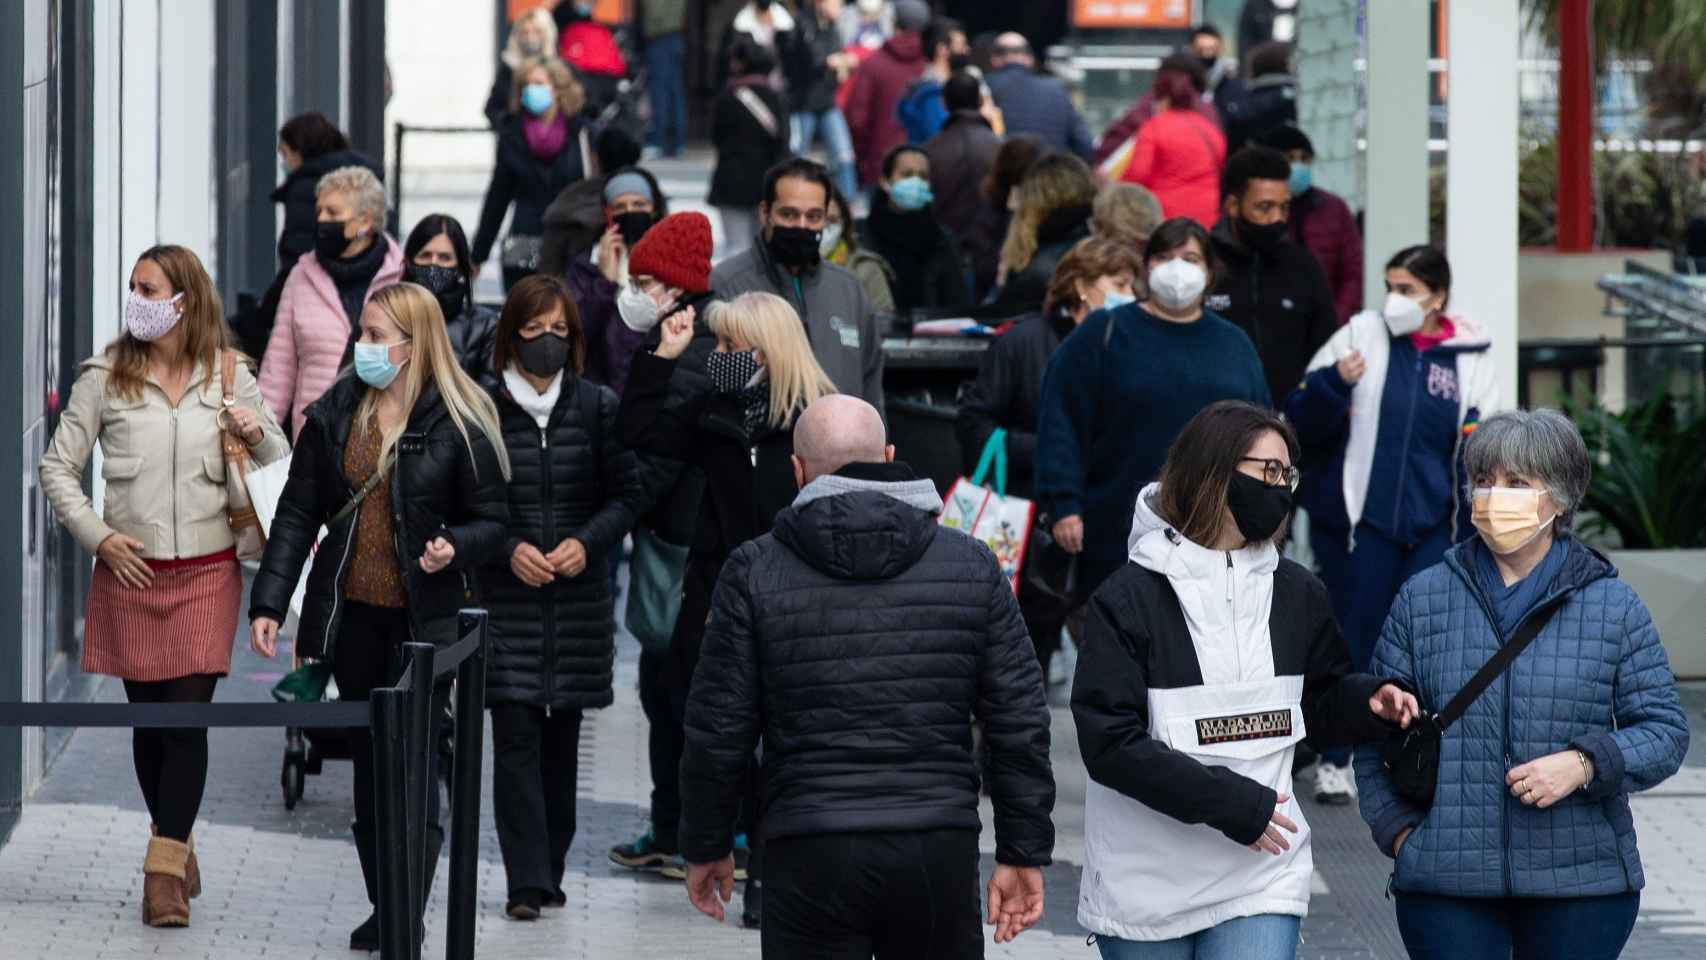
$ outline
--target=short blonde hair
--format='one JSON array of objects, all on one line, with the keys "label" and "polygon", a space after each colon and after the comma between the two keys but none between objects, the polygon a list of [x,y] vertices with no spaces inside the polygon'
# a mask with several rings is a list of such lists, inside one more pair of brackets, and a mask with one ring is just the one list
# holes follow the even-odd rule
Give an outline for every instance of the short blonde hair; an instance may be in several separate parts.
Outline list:
[{"label": "short blonde hair", "polygon": [[814,400],[836,392],[835,385],[817,362],[799,316],[789,302],[774,294],[750,291],[730,301],[711,304],[706,315],[707,326],[720,337],[751,345],[762,351],[770,384],[769,421],[772,427],[785,427]]},{"label": "short blonde hair", "polygon": [[1163,211],[1160,203],[1153,193],[1139,185],[1131,183],[1113,183],[1102,188],[1094,201],[1091,226],[1094,235],[1127,245],[1135,252],[1145,248],[1149,237],[1163,221]]},{"label": "short blonde hair", "polygon": [[343,193],[349,200],[355,212],[369,217],[376,233],[385,230],[387,198],[383,185],[371,170],[363,166],[352,165],[334,169],[320,178],[316,186],[316,199],[333,192]]}]

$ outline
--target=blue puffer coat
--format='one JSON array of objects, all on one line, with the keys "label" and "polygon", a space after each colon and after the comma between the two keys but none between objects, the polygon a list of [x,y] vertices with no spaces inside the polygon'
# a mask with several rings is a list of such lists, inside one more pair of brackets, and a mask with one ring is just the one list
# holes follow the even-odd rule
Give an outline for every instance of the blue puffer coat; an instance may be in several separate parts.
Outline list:
[{"label": "blue puffer coat", "polygon": [[[1688,728],[1665,652],[1646,609],[1604,557],[1573,540],[1556,581],[1524,618],[1562,598],[1562,605],[1530,646],[1445,735],[1435,805],[1426,813],[1395,793],[1372,746],[1358,749],[1355,766],[1364,817],[1379,848],[1389,856],[1398,833],[1414,826],[1397,859],[1392,888],[1405,892],[1462,897],[1571,897],[1619,894],[1644,887],[1628,794],[1655,786],[1677,771],[1688,748]],[[1491,605],[1475,576],[1472,540],[1403,586],[1374,651],[1371,673],[1411,682],[1426,709],[1440,710],[1501,645]],[[1529,808],[1508,793],[1504,776],[1511,767],[1573,747],[1589,754],[1595,769],[1592,783],[1548,809]]]}]

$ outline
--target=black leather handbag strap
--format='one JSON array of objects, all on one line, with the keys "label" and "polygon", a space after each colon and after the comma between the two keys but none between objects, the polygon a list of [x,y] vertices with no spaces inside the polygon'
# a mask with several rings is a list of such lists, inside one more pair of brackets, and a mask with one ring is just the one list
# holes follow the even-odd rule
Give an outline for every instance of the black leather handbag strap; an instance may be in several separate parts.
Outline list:
[{"label": "black leather handbag strap", "polygon": [[1532,614],[1521,624],[1511,640],[1507,643],[1475,674],[1438,715],[1439,726],[1443,730],[1455,722],[1515,660],[1543,629],[1563,603],[1561,599]]}]

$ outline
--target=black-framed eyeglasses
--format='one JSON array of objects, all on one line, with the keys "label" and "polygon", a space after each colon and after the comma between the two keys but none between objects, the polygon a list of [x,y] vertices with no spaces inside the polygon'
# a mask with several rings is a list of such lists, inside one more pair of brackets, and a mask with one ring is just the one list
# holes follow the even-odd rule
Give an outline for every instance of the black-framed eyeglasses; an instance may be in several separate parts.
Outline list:
[{"label": "black-framed eyeglasses", "polygon": [[1262,477],[1263,482],[1270,486],[1287,486],[1294,494],[1300,484],[1301,472],[1296,466],[1287,464],[1275,459],[1248,457],[1242,457],[1239,462],[1253,462],[1261,464],[1263,468]]}]

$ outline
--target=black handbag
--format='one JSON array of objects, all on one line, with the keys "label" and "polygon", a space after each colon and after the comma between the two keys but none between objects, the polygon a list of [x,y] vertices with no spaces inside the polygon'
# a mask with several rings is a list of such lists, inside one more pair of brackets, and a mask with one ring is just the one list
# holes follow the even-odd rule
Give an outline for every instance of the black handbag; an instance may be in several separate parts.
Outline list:
[{"label": "black handbag", "polygon": [[1393,735],[1381,747],[1382,764],[1398,794],[1425,810],[1431,808],[1436,793],[1443,735],[1513,662],[1541,631],[1561,604],[1560,600],[1529,617],[1506,644],[1485,664],[1438,714],[1423,713],[1408,728]]}]

